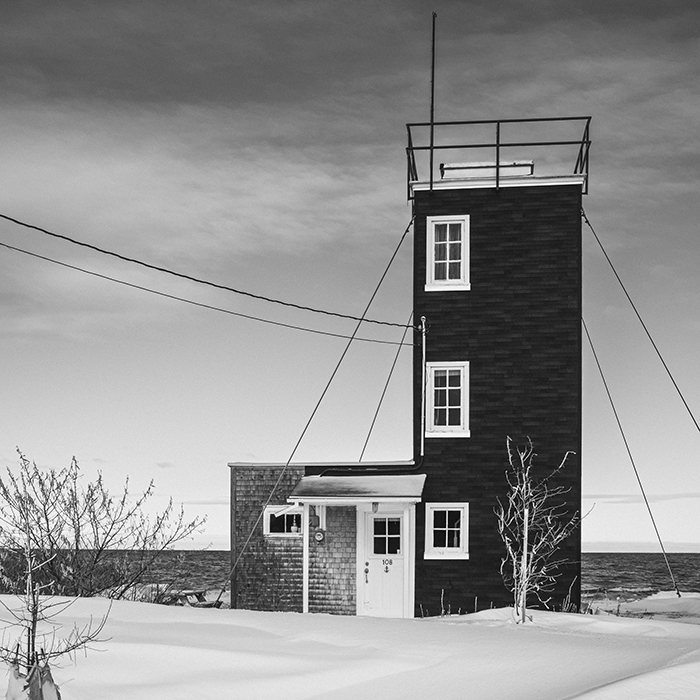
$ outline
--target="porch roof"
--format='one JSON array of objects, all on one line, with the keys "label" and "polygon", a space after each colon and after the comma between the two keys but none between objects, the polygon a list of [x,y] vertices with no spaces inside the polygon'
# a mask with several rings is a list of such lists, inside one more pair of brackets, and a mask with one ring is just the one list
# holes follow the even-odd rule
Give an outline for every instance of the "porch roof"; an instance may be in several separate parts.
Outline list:
[{"label": "porch roof", "polygon": [[419,502],[421,498],[426,475],[422,474],[396,475],[374,474],[358,476],[304,476],[297,484],[288,498],[288,502],[307,503],[351,504],[371,502]]}]

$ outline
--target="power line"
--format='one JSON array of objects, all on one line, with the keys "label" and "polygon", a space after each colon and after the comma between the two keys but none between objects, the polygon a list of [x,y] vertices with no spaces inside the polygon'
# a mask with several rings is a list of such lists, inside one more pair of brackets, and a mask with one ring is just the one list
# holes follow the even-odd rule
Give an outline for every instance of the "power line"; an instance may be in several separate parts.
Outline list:
[{"label": "power line", "polygon": [[682,597],[677,584],[654,517],[644,488],[628,442],[604,374],[586,324],[584,319],[581,318],[582,325],[589,344],[610,404],[621,435],[637,481],[657,538],[664,557],[667,568],[676,593],[680,597]]},{"label": "power line", "polygon": [[[259,513],[238,555],[230,569],[227,580],[230,581],[255,531],[263,516],[265,509],[270,503],[277,488],[281,482],[324,399],[348,352],[354,339],[362,324],[363,320],[375,298],[413,222],[412,218],[402,235],[397,246],[371,296],[360,318],[318,400],[288,458]],[[225,588],[225,582],[216,600],[220,600]]]},{"label": "power line", "polygon": [[698,432],[700,432],[700,426],[672,374],[661,353],[642,318],[617,271],[585,213],[583,207],[581,210],[581,216],[591,231],[603,253],[615,276],[649,340],[679,396],[682,402],[691,418]]},{"label": "power line", "polygon": [[[128,262],[183,279],[258,300],[311,312],[368,323],[404,328],[404,324],[368,319],[364,319],[360,317],[319,309],[260,295],[206,280],[158,266],[133,258],[60,234],[53,232],[38,226],[27,223],[0,213],[1,218],[26,228],[34,230],[55,238]],[[413,219],[407,228],[411,226]]]},{"label": "power line", "polygon": [[[0,246],[13,251],[17,252],[76,271],[128,287],[173,300],[179,301],[190,305],[280,327],[321,335],[346,339],[352,336],[303,327],[254,316],[238,312],[163,292],[96,272],[60,261],[1,242]],[[393,341],[356,337],[358,341],[400,346],[407,343]]]},{"label": "power line", "polygon": [[401,342],[394,357],[392,365],[390,369],[381,395],[376,409],[367,435],[358,461],[362,462],[363,457],[374,428],[392,377],[399,358],[399,355],[403,345],[408,328],[412,321],[413,317],[413,312],[411,312],[407,326],[404,330],[402,335]]}]

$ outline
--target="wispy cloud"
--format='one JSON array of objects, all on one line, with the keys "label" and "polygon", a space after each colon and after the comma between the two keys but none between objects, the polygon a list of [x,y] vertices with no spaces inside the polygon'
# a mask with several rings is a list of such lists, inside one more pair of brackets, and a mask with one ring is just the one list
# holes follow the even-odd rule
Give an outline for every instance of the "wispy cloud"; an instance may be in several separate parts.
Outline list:
[{"label": "wispy cloud", "polygon": [[[641,494],[584,494],[583,499],[587,501],[603,502],[611,504],[622,505],[628,505],[641,503],[645,502]],[[689,492],[685,493],[661,494],[647,495],[648,501],[656,503],[669,501],[686,500],[693,500],[700,499],[700,492]]]},{"label": "wispy cloud", "polygon": [[[3,4],[0,28],[0,88],[3,92],[0,185],[5,213],[104,247],[216,281],[339,311],[360,309],[410,214],[405,201],[404,123],[428,118],[431,8],[438,12],[437,119],[468,119],[593,114],[592,192],[585,205],[608,250],[654,304],[664,297],[680,330],[669,331],[669,343],[694,358],[697,294],[697,191],[700,186],[698,90],[700,5],[694,0],[667,3],[656,0],[501,0],[436,0],[429,9],[422,0],[335,2],[316,0],[243,0],[233,3],[30,0]],[[47,455],[65,440],[78,450],[87,433],[111,465],[124,460],[126,434],[153,470],[176,481],[186,471],[158,461],[176,449],[181,464],[201,463],[207,478],[192,505],[224,506],[222,465],[248,453],[286,456],[299,406],[310,404],[328,358],[326,345],[302,346],[237,323],[214,324],[204,312],[189,315],[176,302],[148,303],[150,296],[93,280],[0,250],[0,308],[3,349],[4,431],[29,444],[45,440]],[[2,240],[107,274],[178,293],[183,286],[2,223]],[[597,492],[586,499],[614,503],[638,503],[638,495],[602,493],[608,476],[602,464],[584,464]],[[617,304],[601,285],[586,285],[587,311]],[[684,481],[656,486],[679,492],[651,498],[672,501],[697,498],[697,484],[687,471],[690,493],[681,493]],[[409,287],[392,294],[391,309],[411,304]],[[618,346],[615,353],[631,369],[635,350]],[[659,289],[668,269],[679,271],[678,282]],[[261,427],[260,413],[280,427],[271,435]],[[346,420],[348,436],[359,422],[356,414]],[[394,449],[397,435],[390,433],[382,449]],[[587,255],[586,275],[596,261]],[[410,286],[409,261],[402,270]]]},{"label": "wispy cloud", "polygon": [[185,500],[182,501],[183,505],[193,505],[216,506],[229,506],[231,501],[227,498],[211,498],[209,499]]}]

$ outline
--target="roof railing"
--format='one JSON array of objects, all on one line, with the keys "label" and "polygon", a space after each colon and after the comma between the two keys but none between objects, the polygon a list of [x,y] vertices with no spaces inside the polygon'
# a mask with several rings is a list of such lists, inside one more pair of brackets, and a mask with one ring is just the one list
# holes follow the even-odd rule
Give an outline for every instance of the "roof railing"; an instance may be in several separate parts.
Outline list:
[{"label": "roof railing", "polygon": [[[495,188],[500,189],[502,177],[502,150],[534,148],[577,147],[573,167],[566,168],[568,175],[583,175],[583,194],[588,194],[590,139],[590,116],[576,116],[523,119],[481,120],[407,123],[408,143],[406,150],[407,158],[407,187],[408,199],[412,199],[412,185],[420,181],[416,155],[427,150],[430,154],[428,170],[428,176],[422,180],[429,183],[430,190],[434,190],[435,170],[433,164],[435,151],[455,151],[479,149],[494,152]],[[568,122],[583,129],[580,137],[558,139],[504,140],[503,135],[504,127],[515,125],[533,125],[543,125]],[[443,143],[445,133],[456,129],[470,132],[489,126],[493,126],[493,140],[482,141],[461,140],[455,143]],[[431,137],[426,144],[418,141],[419,131],[430,128]],[[440,163],[441,174],[444,174],[444,163]]]}]

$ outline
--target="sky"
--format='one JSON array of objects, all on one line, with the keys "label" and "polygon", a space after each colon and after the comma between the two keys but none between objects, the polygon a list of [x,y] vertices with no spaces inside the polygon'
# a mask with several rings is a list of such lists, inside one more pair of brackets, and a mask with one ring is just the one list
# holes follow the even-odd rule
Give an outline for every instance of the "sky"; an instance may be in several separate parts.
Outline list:
[{"label": "sky", "polygon": [[[431,12],[437,12],[436,120],[592,115],[591,187],[584,207],[692,411],[700,417],[700,291],[698,234],[700,169],[700,9],[694,1],[544,1],[386,0],[380,3],[299,0],[91,2],[30,1],[0,6],[0,213],[135,259],[257,294],[354,316],[362,313],[411,216],[405,189],[405,124],[429,118]],[[228,462],[288,460],[347,342],[342,338],[275,326],[159,296],[0,247],[0,468],[17,466],[17,448],[42,467],[63,467],[75,455],[88,479],[100,471],[115,492],[127,476],[135,492],[155,480],[155,508],[171,497],[191,516],[208,515],[207,529],[187,546],[228,548]],[[700,437],[591,235],[584,228],[584,314],[659,528],[669,549],[700,551]],[[654,548],[655,534],[589,349],[584,347],[583,479],[584,505],[583,542],[588,550]],[[357,461],[401,336],[401,328],[363,329],[361,336],[390,343],[354,343],[294,456],[295,461]],[[136,266],[2,220],[0,242],[129,283],[241,314],[338,335],[352,334],[355,322],[264,303]],[[411,458],[409,352],[403,349],[364,459]],[[369,312],[372,318],[404,324],[410,315],[411,240],[404,242]]]}]

